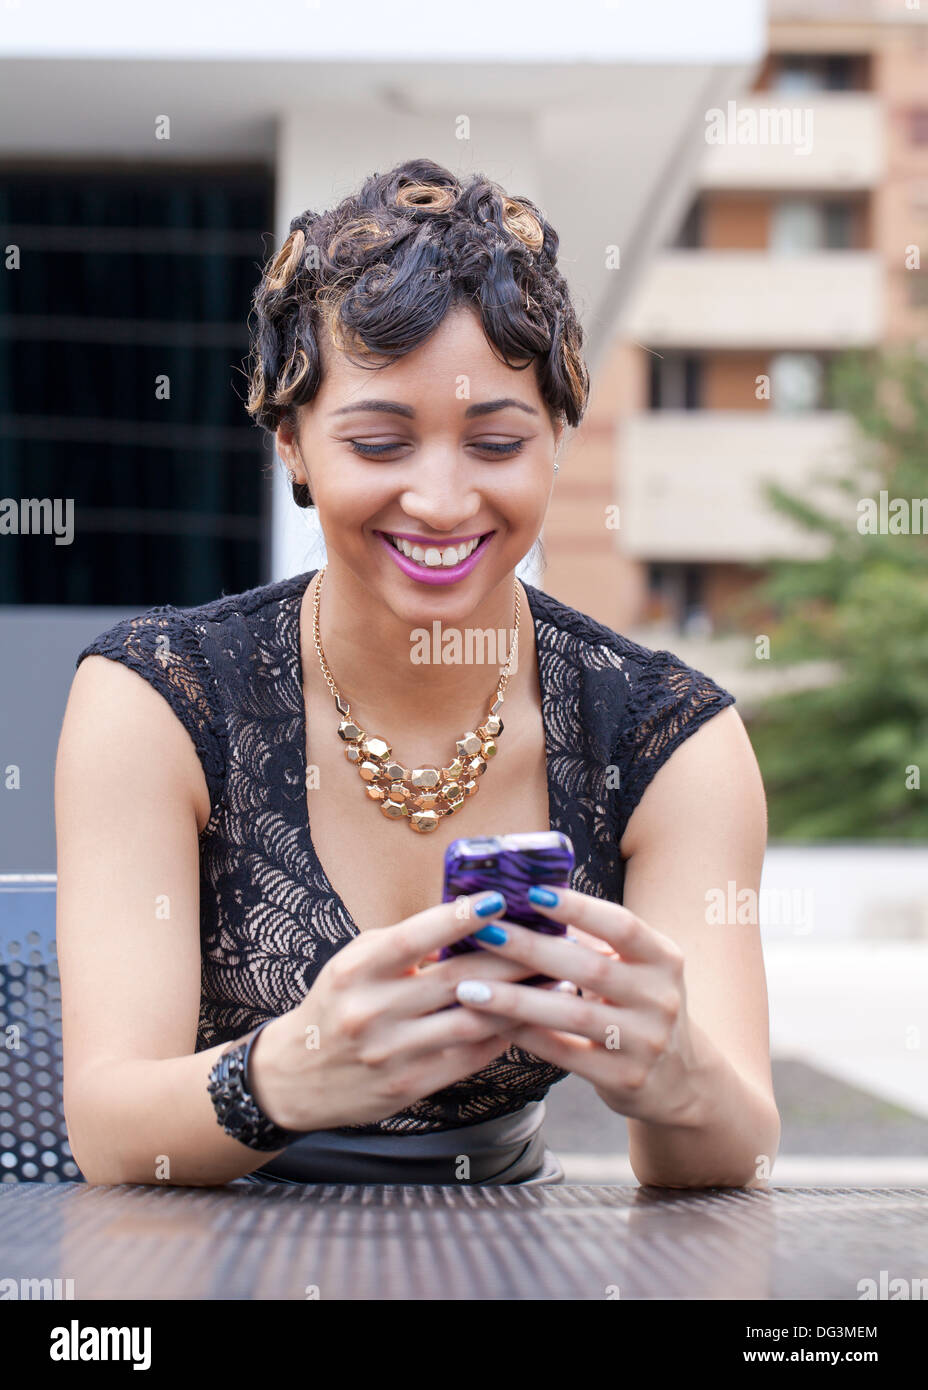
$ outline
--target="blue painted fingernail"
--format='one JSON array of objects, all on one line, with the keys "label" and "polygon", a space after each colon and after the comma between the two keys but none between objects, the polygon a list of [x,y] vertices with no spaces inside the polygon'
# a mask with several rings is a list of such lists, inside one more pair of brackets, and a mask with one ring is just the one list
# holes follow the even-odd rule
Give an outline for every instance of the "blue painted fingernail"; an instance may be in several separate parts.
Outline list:
[{"label": "blue painted fingernail", "polygon": [[491,944],[498,945],[505,943],[508,939],[507,932],[502,928],[495,925],[490,925],[472,934],[477,939]]},{"label": "blue painted fingernail", "polygon": [[549,888],[536,885],[532,885],[528,891],[528,897],[531,902],[544,906],[556,906],[559,900],[557,893]]},{"label": "blue painted fingernail", "polygon": [[476,914],[481,917],[489,916],[506,906],[505,900],[502,894],[494,891],[486,895],[475,907]]}]

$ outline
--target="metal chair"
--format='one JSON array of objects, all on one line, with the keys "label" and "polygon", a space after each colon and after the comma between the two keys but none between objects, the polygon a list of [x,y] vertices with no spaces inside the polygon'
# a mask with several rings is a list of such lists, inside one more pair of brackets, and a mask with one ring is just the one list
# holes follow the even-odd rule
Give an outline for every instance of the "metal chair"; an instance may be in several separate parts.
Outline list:
[{"label": "metal chair", "polygon": [[68,1144],[62,1097],[62,1051],[60,990],[55,941],[56,875],[52,874],[0,875],[0,1183],[83,1181]]}]

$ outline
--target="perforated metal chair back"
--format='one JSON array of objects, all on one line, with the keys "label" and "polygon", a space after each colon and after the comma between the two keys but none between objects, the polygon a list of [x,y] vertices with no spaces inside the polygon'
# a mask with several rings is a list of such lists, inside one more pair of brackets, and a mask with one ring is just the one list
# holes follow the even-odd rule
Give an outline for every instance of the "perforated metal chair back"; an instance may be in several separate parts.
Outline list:
[{"label": "perforated metal chair back", "polygon": [[56,875],[0,875],[0,1183],[83,1181],[68,1144],[62,1097],[62,1052],[60,988],[55,943]]}]

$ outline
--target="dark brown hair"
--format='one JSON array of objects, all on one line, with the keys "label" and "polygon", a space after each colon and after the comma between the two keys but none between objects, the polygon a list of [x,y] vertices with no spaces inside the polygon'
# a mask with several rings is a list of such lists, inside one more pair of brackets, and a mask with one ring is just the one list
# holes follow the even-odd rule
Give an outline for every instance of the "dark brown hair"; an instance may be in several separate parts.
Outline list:
[{"label": "dark brown hair", "polygon": [[[564,278],[555,266],[559,236],[529,199],[512,196],[478,173],[463,182],[429,159],[412,159],[366,179],[359,191],[325,213],[303,212],[291,221],[289,237],[264,269],[248,318],[251,340],[247,410],[257,424],[274,433],[282,421],[295,427],[298,407],[313,399],[322,382],[318,333],[324,326],[334,344],[362,366],[387,365],[425,341],[453,306],[463,305],[479,313],[487,338],[508,365],[521,370],[535,363],[539,389],[553,420],[575,427],[582,418],[589,396],[589,377],[581,352],[583,335]],[[294,500],[302,507],[312,505],[307,487],[293,483]]]}]

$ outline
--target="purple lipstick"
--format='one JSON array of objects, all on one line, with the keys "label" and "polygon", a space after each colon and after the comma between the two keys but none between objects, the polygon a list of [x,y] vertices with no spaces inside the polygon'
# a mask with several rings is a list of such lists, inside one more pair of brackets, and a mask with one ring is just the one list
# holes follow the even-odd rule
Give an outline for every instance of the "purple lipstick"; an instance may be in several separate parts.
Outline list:
[{"label": "purple lipstick", "polygon": [[[442,565],[428,566],[412,559],[399,550],[387,537],[387,533],[379,531],[374,532],[400,569],[411,578],[427,584],[440,585],[452,583],[466,576],[474,568],[492,540],[495,532],[486,534],[471,554],[457,564],[446,567]],[[474,537],[461,537],[457,543],[461,543]]]}]

